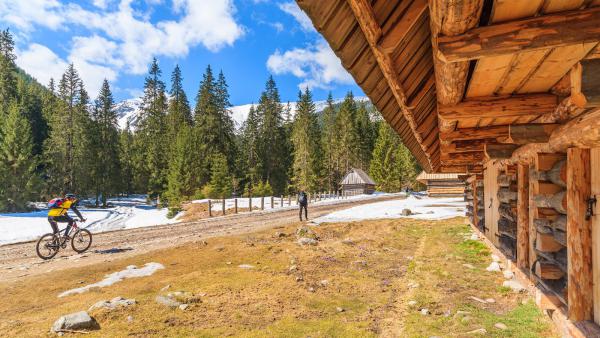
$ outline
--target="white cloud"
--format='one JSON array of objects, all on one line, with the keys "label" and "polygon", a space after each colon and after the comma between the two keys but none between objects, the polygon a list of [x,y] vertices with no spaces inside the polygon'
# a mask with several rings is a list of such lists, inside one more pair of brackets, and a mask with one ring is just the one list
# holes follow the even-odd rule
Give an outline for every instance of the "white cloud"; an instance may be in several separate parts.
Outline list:
[{"label": "white cloud", "polygon": [[291,74],[303,80],[299,85],[299,89],[307,86],[311,88],[321,88],[326,89],[330,88],[333,83],[342,84],[351,84],[355,82],[350,75],[343,67],[339,59],[324,41],[319,41],[316,45],[305,48],[296,48],[282,53],[277,49],[274,54],[269,56],[267,63],[267,68],[275,74]]},{"label": "white cloud", "polygon": [[18,66],[24,69],[41,83],[47,85],[52,77],[55,81],[59,80],[61,76],[68,66],[67,62],[63,60],[51,50],[45,46],[36,43],[29,45],[27,49],[22,51],[17,51],[17,62]]},{"label": "white cloud", "polygon": [[108,5],[108,0],[93,0],[93,5],[101,9],[106,9]]},{"label": "white cloud", "polygon": [[34,24],[52,29],[57,29],[61,27],[63,20],[61,13],[62,6],[59,1],[55,0],[0,0],[0,22],[4,22],[10,24],[15,28],[27,31],[32,31]]},{"label": "white cloud", "polygon": [[279,8],[283,11],[289,14],[295,18],[297,22],[301,25],[302,29],[307,32],[315,32],[315,29],[310,18],[306,14],[306,13],[302,11],[296,3],[297,2],[287,2],[279,4]]}]

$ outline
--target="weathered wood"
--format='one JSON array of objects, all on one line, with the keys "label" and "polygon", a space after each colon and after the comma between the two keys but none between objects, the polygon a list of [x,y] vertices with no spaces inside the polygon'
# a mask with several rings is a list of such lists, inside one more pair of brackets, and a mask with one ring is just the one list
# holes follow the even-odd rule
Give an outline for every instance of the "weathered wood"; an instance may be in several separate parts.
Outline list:
[{"label": "weathered wood", "polygon": [[564,12],[519,20],[494,25],[478,27],[470,30],[465,34],[454,36],[442,36],[438,38],[438,48],[442,55],[441,58],[447,62],[458,62],[487,57],[499,56],[527,51],[539,50],[586,43],[600,41],[600,8]]},{"label": "weathered wood", "polygon": [[534,116],[551,113],[555,110],[558,104],[558,100],[557,96],[550,94],[530,94],[526,95],[504,96],[480,97],[472,99],[467,99],[455,105],[442,105],[438,107],[438,115],[443,120],[451,121],[465,119],[497,118],[508,117],[513,117]]},{"label": "weathered wood", "polygon": [[552,208],[562,214],[567,214],[567,195],[565,190],[560,192],[553,195],[548,195],[544,194],[536,195],[533,198],[534,202],[537,207],[548,208]]},{"label": "weathered wood", "polygon": [[591,221],[584,219],[587,206],[587,199],[590,195],[590,149],[569,148],[567,152],[567,194],[568,198],[567,229],[568,281],[568,318],[574,321],[591,320],[593,316],[593,299],[592,252]]},{"label": "weathered wood", "polygon": [[517,197],[517,242],[516,246],[517,254],[517,265],[519,268],[526,269],[529,267],[529,166],[519,163],[517,171],[518,196]]},{"label": "weathered wood", "polygon": [[500,188],[498,191],[497,195],[498,199],[501,203],[511,203],[511,201],[516,201],[518,196],[517,192],[509,190],[508,188]]},{"label": "weathered wood", "polygon": [[528,124],[524,125],[509,125],[509,137],[503,143],[520,144],[537,143],[548,142],[551,134],[558,126],[557,124]]},{"label": "weathered wood", "polygon": [[517,236],[517,226],[516,222],[515,222],[503,217],[501,217],[498,222],[498,229],[499,233],[510,237],[516,240]]},{"label": "weathered wood", "polygon": [[417,0],[412,2],[403,15],[401,20],[386,34],[381,39],[379,44],[383,51],[389,54],[393,53],[398,47],[402,41],[406,39],[408,33],[427,9],[427,0]]},{"label": "weathered wood", "polygon": [[514,175],[499,174],[498,177],[497,182],[498,180],[498,185],[502,187],[510,187],[516,180],[516,176]]},{"label": "weathered wood", "polygon": [[592,60],[583,60],[572,68],[570,73],[571,95],[571,99],[575,105],[581,108],[600,107],[600,59],[594,59]]},{"label": "weathered wood", "polygon": [[[594,310],[594,319],[595,323],[600,325],[600,203],[597,202],[593,209],[594,216],[591,217],[592,237],[593,288]],[[600,197],[600,148],[590,149],[591,189],[590,195]]]},{"label": "weathered wood", "polygon": [[560,152],[572,147],[591,148],[600,147],[600,109],[597,109],[589,113],[574,118],[553,131],[549,141],[549,146],[553,151]]},{"label": "weathered wood", "polygon": [[499,139],[504,140],[508,137],[509,133],[509,128],[506,124],[501,126],[497,126],[477,128],[463,128],[448,132],[440,131],[440,140],[445,141],[451,142],[458,141],[475,140],[488,139],[498,140]]},{"label": "weathered wood", "polygon": [[555,252],[560,251],[563,247],[554,237],[552,234],[543,233],[537,232],[536,243],[536,250],[543,252]]},{"label": "weathered wood", "polygon": [[479,197],[477,193],[479,189],[477,188],[477,184],[478,180],[474,179],[471,183],[471,189],[473,193],[473,225],[477,226],[479,223],[480,218],[477,213],[480,209],[478,204],[481,199]]},{"label": "weathered wood", "polygon": [[561,187],[566,187],[566,183],[567,179],[566,174],[566,159],[558,162],[548,171],[537,171],[536,176],[538,180],[549,181]]},{"label": "weathered wood", "polygon": [[562,123],[567,121],[574,117],[581,115],[586,109],[580,107],[575,104],[572,97],[569,96],[561,101],[557,108],[552,112],[541,116],[533,122],[540,123]]},{"label": "weathered wood", "polygon": [[518,147],[518,145],[510,144],[486,144],[484,148],[486,156],[490,159],[504,159],[511,158],[513,153]]},{"label": "weathered wood", "polygon": [[556,163],[562,160],[566,159],[566,155],[564,153],[542,152],[538,153],[534,161],[536,170],[545,171],[551,170]]},{"label": "weathered wood", "polygon": [[515,209],[509,204],[505,203],[501,203],[499,207],[499,212],[500,216],[505,218],[513,222],[517,222],[517,216],[515,212]]},{"label": "weathered wood", "polygon": [[543,279],[555,280],[560,279],[566,275],[557,265],[550,263],[546,263],[538,262],[535,267],[535,274],[539,277]]},{"label": "weathered wood", "polygon": [[498,246],[504,253],[508,258],[514,258],[516,254],[516,241],[512,238],[508,236],[504,235],[500,235],[499,239],[498,240]]}]

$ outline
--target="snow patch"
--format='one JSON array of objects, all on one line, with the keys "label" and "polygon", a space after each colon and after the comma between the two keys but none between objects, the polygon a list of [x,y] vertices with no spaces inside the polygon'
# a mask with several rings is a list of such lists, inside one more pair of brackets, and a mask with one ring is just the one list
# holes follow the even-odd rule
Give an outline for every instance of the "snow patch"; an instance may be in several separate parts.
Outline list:
[{"label": "snow patch", "polygon": [[100,288],[110,286],[125,279],[143,277],[152,275],[158,270],[164,269],[163,264],[152,262],[150,263],[146,263],[144,267],[139,269],[134,265],[127,266],[125,270],[106,275],[103,280],[86,286],[69,290],[58,295],[59,298],[75,294],[80,294],[88,291],[93,288]]}]

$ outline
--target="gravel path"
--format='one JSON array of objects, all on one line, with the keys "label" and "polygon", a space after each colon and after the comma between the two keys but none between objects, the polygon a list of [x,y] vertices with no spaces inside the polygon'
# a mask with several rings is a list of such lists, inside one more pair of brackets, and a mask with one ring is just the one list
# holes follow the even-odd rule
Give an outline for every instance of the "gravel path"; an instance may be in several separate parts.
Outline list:
[{"label": "gravel path", "polygon": [[[80,255],[76,254],[69,248],[61,250],[55,258],[48,261],[44,261],[38,258],[35,252],[35,242],[12,244],[0,246],[0,282],[8,282],[35,275],[75,267],[79,267],[141,254],[151,251],[179,245],[212,237],[232,234],[240,234],[287,225],[298,222],[298,209],[290,209],[244,213],[199,220],[200,221],[124,230],[94,234],[93,243],[89,251]],[[359,205],[404,198],[396,196],[383,196],[365,200],[356,200],[340,201],[334,204],[322,205],[315,205],[309,208],[309,215],[311,219],[322,216],[331,212]]]}]

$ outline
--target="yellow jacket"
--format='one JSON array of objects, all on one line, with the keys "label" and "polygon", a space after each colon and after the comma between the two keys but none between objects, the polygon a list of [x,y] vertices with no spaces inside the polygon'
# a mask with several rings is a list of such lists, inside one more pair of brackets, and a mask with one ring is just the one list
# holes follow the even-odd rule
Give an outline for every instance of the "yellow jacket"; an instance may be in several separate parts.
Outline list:
[{"label": "yellow jacket", "polygon": [[75,201],[65,200],[64,200],[60,208],[53,208],[49,210],[48,215],[49,216],[63,216],[67,214],[68,210],[72,205]]}]

